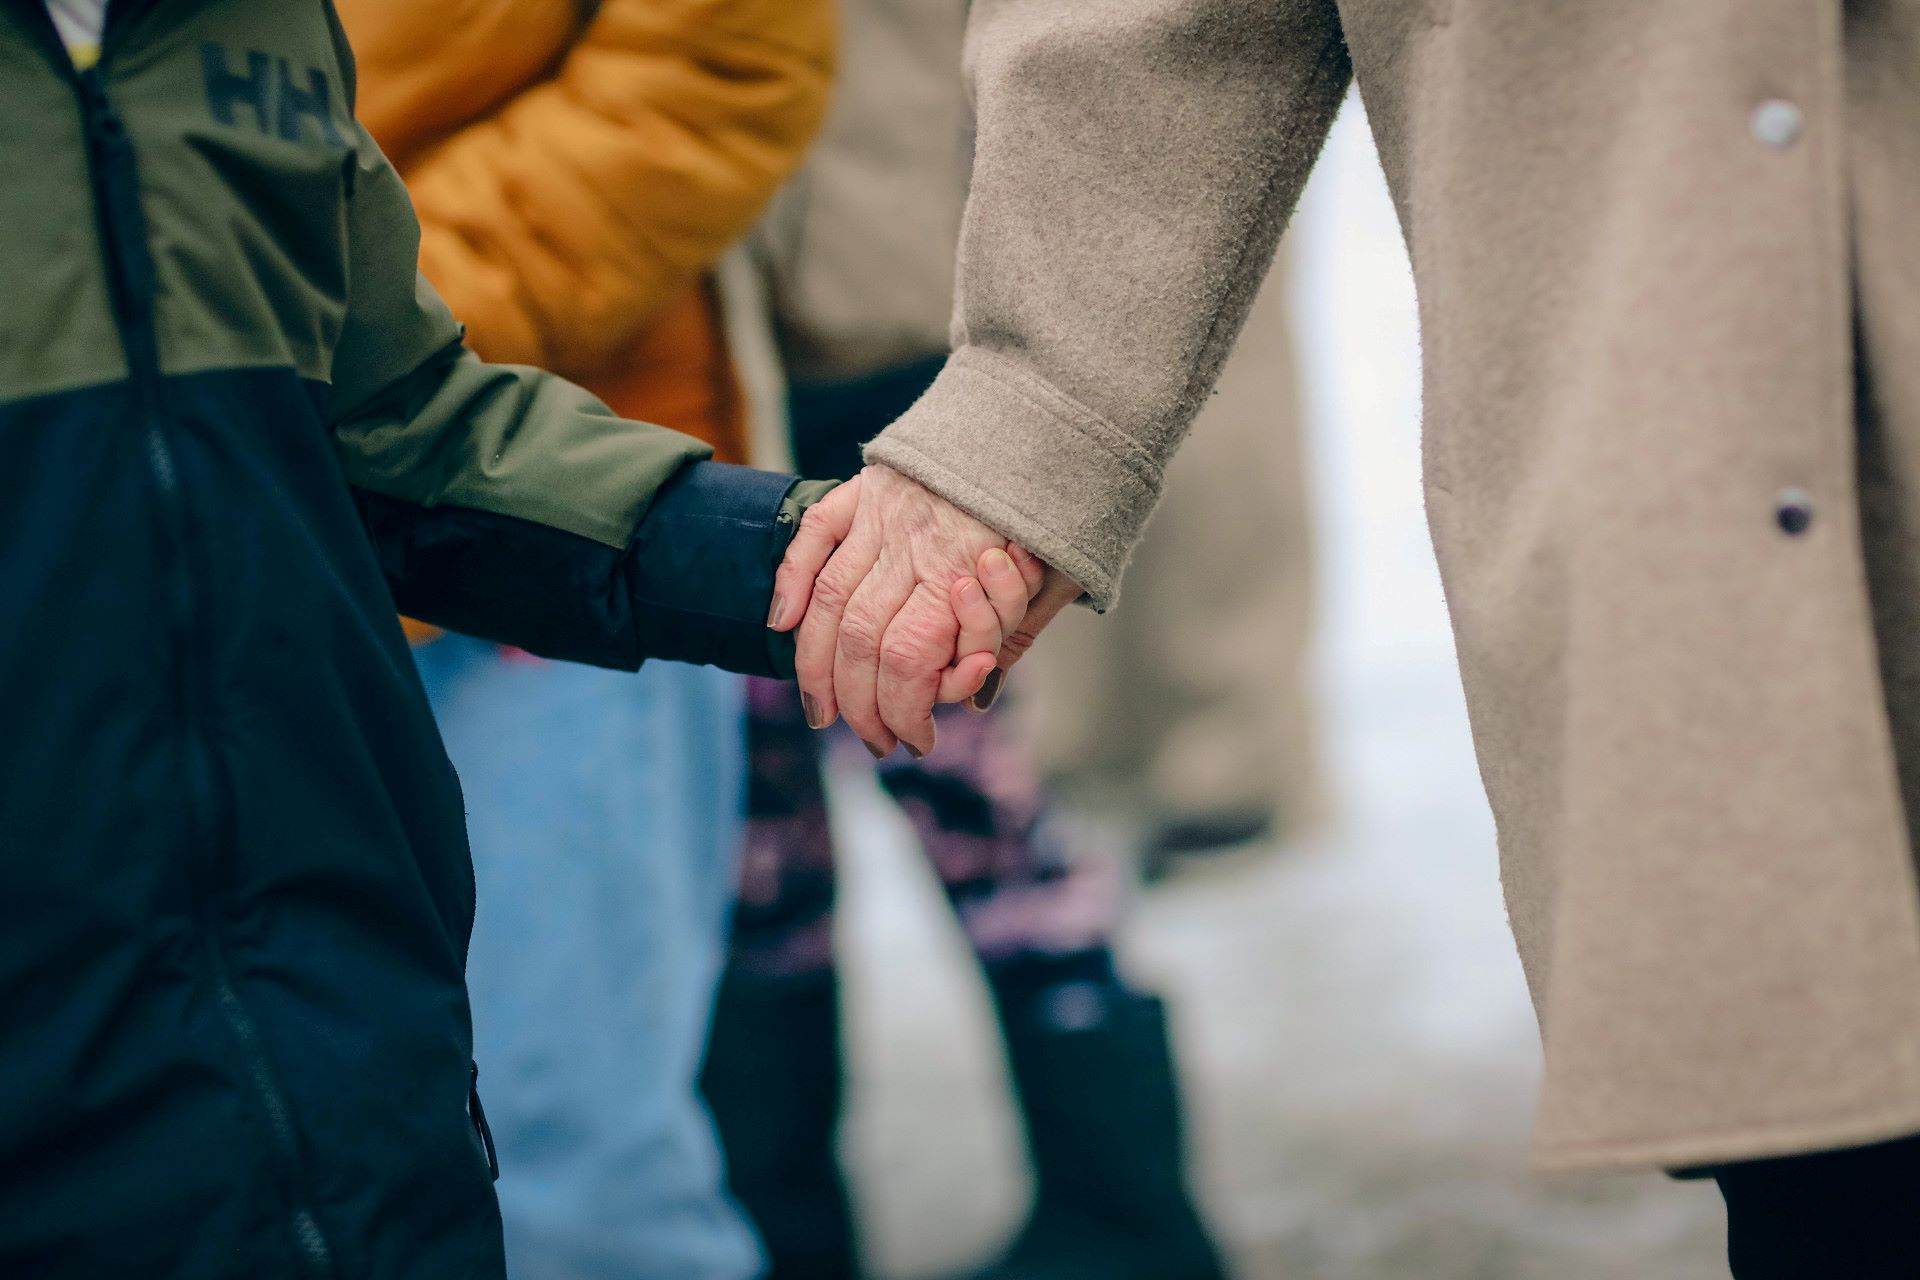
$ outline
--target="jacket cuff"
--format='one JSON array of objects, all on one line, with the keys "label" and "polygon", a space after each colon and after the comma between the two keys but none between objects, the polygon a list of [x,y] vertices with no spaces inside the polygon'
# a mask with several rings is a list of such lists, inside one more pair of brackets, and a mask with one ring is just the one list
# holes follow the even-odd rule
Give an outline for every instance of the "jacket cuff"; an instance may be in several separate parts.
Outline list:
[{"label": "jacket cuff", "polygon": [[794,636],[766,628],[775,574],[805,509],[835,487],[832,482],[798,481],[792,476],[722,463],[698,462],[685,468],[657,493],[624,559],[640,651],[646,657],[717,666],[745,674],[792,679]]},{"label": "jacket cuff", "polygon": [[958,351],[919,402],[866,448],[866,460],[904,473],[1000,533],[1015,540],[1083,587],[1095,608],[1103,611],[1117,601],[1122,571],[1164,484],[1161,465],[1119,430],[1008,359],[975,348]]}]

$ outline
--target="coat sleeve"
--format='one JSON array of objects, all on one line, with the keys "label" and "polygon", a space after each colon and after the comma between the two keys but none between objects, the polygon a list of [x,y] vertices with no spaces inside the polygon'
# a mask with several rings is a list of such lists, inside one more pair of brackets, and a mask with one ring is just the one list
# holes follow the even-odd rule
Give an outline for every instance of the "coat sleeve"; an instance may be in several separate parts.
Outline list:
[{"label": "coat sleeve", "polygon": [[1066,572],[1104,609],[1117,595],[1121,570],[1159,494],[1164,466],[1206,397],[1243,320],[1351,77],[1347,51],[1332,0],[975,0],[967,41],[967,71],[977,113],[975,168],[959,253],[953,357],[926,396],[868,448],[867,458],[905,472]]},{"label": "coat sleeve", "polygon": [[834,35],[832,0],[606,0],[552,75],[407,164],[407,179],[423,229],[422,267],[470,330],[470,343],[490,359],[530,363],[585,376],[627,351],[652,314],[684,290],[744,232],[803,154],[824,113],[830,88]]},{"label": "coat sleeve", "polygon": [[832,486],[710,461],[707,445],[666,429],[620,419],[580,388],[535,368],[484,364],[464,348],[457,322],[416,270],[418,230],[403,186],[370,138],[356,126],[348,308],[333,364],[328,411],[338,455],[398,607],[411,617],[558,658],[631,669],[649,656],[716,665],[751,674],[791,676],[792,640],[765,629],[775,569],[804,509]]}]

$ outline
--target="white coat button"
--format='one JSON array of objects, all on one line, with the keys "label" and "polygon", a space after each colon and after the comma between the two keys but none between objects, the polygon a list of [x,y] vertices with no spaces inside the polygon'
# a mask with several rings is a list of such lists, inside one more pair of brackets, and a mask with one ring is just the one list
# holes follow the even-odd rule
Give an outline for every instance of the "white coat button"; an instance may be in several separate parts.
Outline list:
[{"label": "white coat button", "polygon": [[1778,149],[1789,147],[1799,139],[1803,126],[1803,113],[1794,103],[1780,99],[1769,99],[1761,102],[1754,110],[1751,119],[1751,130],[1754,138],[1763,145]]},{"label": "white coat button", "polygon": [[1776,498],[1776,522],[1782,531],[1791,536],[1798,536],[1806,532],[1812,523],[1814,511],[1811,495],[1803,488],[1790,487],[1780,491]]}]

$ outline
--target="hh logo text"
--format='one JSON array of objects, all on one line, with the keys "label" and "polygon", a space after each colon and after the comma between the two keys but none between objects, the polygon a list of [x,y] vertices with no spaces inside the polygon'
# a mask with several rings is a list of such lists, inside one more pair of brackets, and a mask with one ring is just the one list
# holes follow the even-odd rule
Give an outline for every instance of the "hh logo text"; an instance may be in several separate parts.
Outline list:
[{"label": "hh logo text", "polygon": [[273,58],[259,51],[246,51],[244,70],[230,63],[227,51],[212,42],[201,45],[202,68],[209,111],[214,120],[225,126],[239,126],[243,121],[289,142],[301,142],[310,126],[329,144],[344,145],[335,120],[331,85],[321,71],[307,68],[303,76],[295,72],[286,58]]}]

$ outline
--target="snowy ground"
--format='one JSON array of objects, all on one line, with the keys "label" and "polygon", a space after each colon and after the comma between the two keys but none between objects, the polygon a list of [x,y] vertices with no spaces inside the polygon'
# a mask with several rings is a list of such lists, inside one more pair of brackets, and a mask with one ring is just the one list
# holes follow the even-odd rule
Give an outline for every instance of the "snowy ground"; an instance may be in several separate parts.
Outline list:
[{"label": "snowy ground", "polygon": [[[1350,103],[1295,225],[1295,288],[1323,527],[1322,691],[1340,818],[1324,835],[1210,880],[1157,890],[1139,904],[1125,948],[1130,969],[1176,998],[1205,1198],[1247,1280],[1699,1280],[1725,1276],[1717,1195],[1657,1177],[1543,1181],[1525,1173],[1525,1146],[1539,1063],[1532,1017],[1502,915],[1491,825],[1475,774],[1444,610],[1419,504],[1416,324],[1407,263],[1359,108]],[[842,805],[850,849],[845,926],[856,1093],[847,1146],[878,1271],[891,1277],[928,1275],[983,1253],[1021,1214],[1026,1175],[980,988],[932,886],[890,815],[850,769]]]}]

